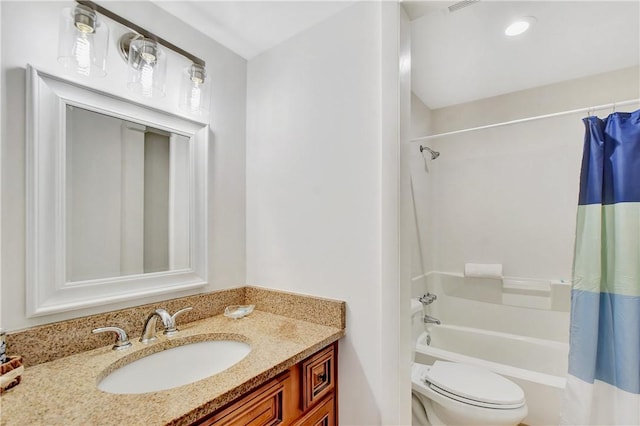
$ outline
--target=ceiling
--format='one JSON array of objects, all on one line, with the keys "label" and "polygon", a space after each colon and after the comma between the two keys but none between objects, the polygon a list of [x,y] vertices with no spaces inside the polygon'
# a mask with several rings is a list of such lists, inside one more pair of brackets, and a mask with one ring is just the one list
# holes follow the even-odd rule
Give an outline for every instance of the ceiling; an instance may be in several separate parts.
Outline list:
[{"label": "ceiling", "polygon": [[315,25],[354,3],[354,1],[255,1],[186,0],[177,1],[151,0],[158,6],[246,59],[250,59],[300,32]]},{"label": "ceiling", "polygon": [[[411,20],[412,50],[412,90],[427,106],[433,109],[636,65],[640,62],[640,0],[614,1],[526,1],[486,0],[461,2],[449,1],[405,1],[401,3]],[[352,5],[354,1],[251,1],[187,0],[179,1],[151,0],[158,6],[245,58],[250,59]],[[504,28],[512,19],[521,16],[534,16],[538,21],[528,32],[510,39],[503,35]],[[454,12],[449,12],[448,7],[457,3],[470,3]]]},{"label": "ceiling", "polygon": [[[404,7],[411,19],[412,61],[412,90],[431,109],[457,104],[636,65],[640,63],[640,1],[495,1],[481,0],[451,13],[446,7],[457,2],[403,2]],[[538,21],[524,34],[511,38],[504,36],[504,29],[515,17],[534,16]]]}]

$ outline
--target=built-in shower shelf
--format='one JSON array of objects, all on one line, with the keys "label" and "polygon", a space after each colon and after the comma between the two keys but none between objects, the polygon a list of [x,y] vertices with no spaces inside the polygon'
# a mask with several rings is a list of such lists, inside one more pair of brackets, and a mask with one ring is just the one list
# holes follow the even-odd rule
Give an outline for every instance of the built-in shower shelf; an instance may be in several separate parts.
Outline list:
[{"label": "built-in shower shelf", "polygon": [[424,276],[440,281],[445,294],[449,296],[473,300],[480,302],[492,303],[527,308],[569,312],[570,308],[570,301],[571,283],[563,280],[553,280],[533,279],[517,277],[490,278],[468,277],[458,273],[432,272]]}]

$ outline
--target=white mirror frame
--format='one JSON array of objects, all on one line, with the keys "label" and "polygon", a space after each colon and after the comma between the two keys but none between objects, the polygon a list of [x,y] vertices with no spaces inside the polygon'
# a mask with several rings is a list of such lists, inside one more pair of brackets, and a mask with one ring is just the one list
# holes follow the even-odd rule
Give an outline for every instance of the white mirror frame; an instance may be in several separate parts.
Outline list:
[{"label": "white mirror frame", "polygon": [[[73,83],[40,71],[27,65],[26,194],[27,198],[26,253],[26,312],[28,317],[40,316],[201,287],[207,284],[207,193],[208,125],[154,109]],[[190,137],[190,236],[189,249],[190,267],[184,269],[66,283],[65,209],[66,177],[65,169],[66,147],[66,105],[74,106]]]}]

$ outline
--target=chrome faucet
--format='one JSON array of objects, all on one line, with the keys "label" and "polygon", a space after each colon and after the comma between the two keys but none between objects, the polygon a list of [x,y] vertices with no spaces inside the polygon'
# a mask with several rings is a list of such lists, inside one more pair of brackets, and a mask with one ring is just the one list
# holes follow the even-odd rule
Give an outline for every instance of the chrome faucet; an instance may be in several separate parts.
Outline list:
[{"label": "chrome faucet", "polygon": [[[437,295],[428,293],[418,298],[418,300],[422,303],[423,307],[423,313],[426,307],[426,306],[431,304],[437,299]],[[435,324],[439,325],[441,324],[440,320],[425,313],[422,321],[426,324]]]},{"label": "chrome faucet", "polygon": [[434,317],[424,314],[423,321],[425,324],[429,324],[434,323],[432,324],[440,325],[441,323],[442,322],[438,319]]},{"label": "chrome faucet", "polygon": [[[437,299],[437,295],[428,293],[418,298],[418,300],[422,303],[423,307],[423,312],[425,311],[427,306],[431,304]],[[426,324],[433,324],[440,325],[442,321],[425,313],[423,317],[423,322]],[[429,330],[429,328],[425,327],[426,337],[426,344],[430,346],[431,340],[431,336]]]},{"label": "chrome faucet", "polygon": [[192,310],[192,307],[188,307],[178,311],[171,316],[165,309],[159,308],[149,315],[145,323],[140,341],[143,343],[150,343],[157,339],[156,332],[156,326],[157,318],[160,318],[164,327],[164,331],[163,334],[169,336],[175,335],[178,331],[176,324],[176,317],[185,312]]},{"label": "chrome faucet", "polygon": [[112,349],[115,350],[123,350],[128,348],[132,346],[128,338],[127,334],[122,328],[116,327],[102,327],[91,330],[93,334],[105,332],[114,332],[117,336],[116,341]]},{"label": "chrome faucet", "polygon": [[433,294],[432,294],[428,292],[428,293],[422,296],[418,299],[423,305],[424,306],[428,305],[432,303],[437,299],[437,295]]}]

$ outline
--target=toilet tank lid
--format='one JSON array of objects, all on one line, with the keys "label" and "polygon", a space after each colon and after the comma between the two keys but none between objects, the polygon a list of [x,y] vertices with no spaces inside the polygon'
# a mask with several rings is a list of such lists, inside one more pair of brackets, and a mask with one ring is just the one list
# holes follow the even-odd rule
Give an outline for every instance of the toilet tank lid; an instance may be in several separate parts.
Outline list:
[{"label": "toilet tank lid", "polygon": [[468,399],[490,404],[505,405],[521,404],[525,402],[525,396],[523,391],[518,385],[502,376],[480,367],[459,363],[440,361],[436,361],[425,375],[427,381],[451,393]]}]

